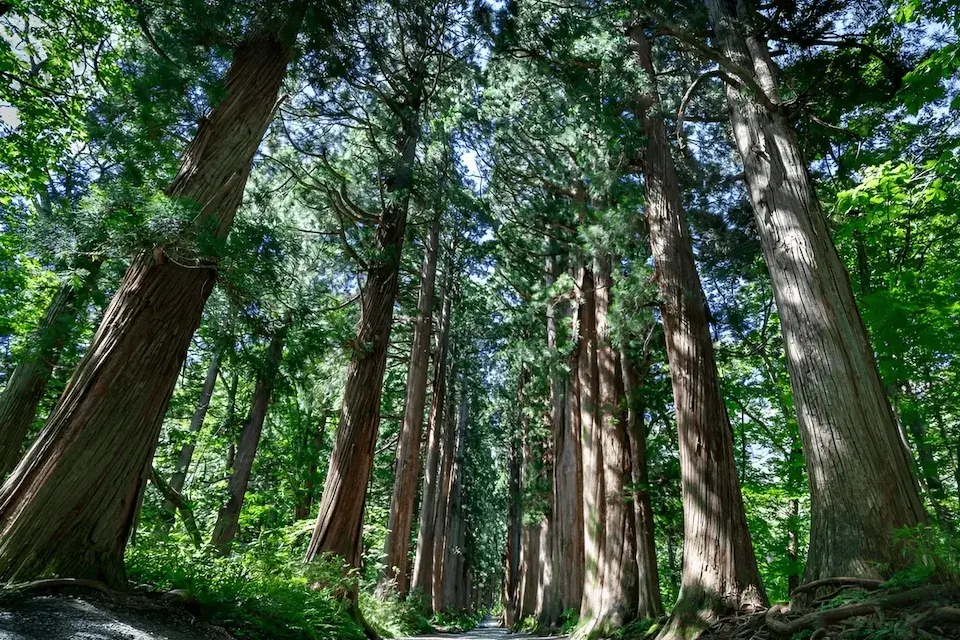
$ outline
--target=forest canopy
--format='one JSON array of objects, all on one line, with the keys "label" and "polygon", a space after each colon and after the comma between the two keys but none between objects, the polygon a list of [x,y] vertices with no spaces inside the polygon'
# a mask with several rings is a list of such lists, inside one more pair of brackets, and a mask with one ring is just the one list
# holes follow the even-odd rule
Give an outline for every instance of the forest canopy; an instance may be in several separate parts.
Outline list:
[{"label": "forest canopy", "polygon": [[470,628],[490,614],[509,630],[587,638],[826,637],[960,638],[960,83],[960,4],[951,0],[441,0],[0,0],[0,585],[0,605],[47,588],[185,595],[188,608],[240,638],[375,638]]}]

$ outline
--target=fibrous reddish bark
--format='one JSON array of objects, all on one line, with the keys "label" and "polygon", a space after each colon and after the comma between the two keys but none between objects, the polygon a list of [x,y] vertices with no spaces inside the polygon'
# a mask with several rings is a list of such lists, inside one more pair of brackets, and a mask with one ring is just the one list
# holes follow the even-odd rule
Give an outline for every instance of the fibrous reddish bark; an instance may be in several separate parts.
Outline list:
[{"label": "fibrous reddish bark", "polygon": [[211,539],[211,544],[220,554],[227,555],[238,530],[239,518],[253,466],[264,424],[271,400],[283,354],[284,345],[291,317],[287,315],[283,325],[273,335],[264,358],[263,365],[258,374],[249,412],[242,429],[234,460],[233,469],[229,483],[229,498],[219,511]]},{"label": "fibrous reddish bark", "polygon": [[556,566],[560,568],[557,583],[557,605],[562,612],[579,609],[582,600],[584,587],[584,487],[581,433],[579,368],[580,349],[576,348],[570,355],[563,412],[564,426],[561,437],[555,437],[554,513],[556,525]]},{"label": "fibrous reddish bark", "polygon": [[381,584],[390,584],[393,580],[400,597],[406,596],[409,584],[408,561],[413,514],[415,507],[428,373],[429,369],[430,342],[433,320],[434,296],[441,216],[437,212],[427,235],[423,265],[421,269],[417,319],[414,331],[406,385],[405,406],[396,456],[395,477],[384,549],[386,558]]},{"label": "fibrous reddish bark", "polygon": [[[514,629],[519,622],[521,563],[522,523],[522,496],[521,479],[523,459],[521,433],[513,432],[510,438],[510,450],[508,464],[508,507],[505,564],[505,572],[503,602],[506,628]],[[518,400],[523,401],[525,380],[522,374],[518,380]]]},{"label": "fibrous reddish bark", "polygon": [[442,597],[434,601],[434,609],[438,611],[457,611],[459,607],[459,594],[463,587],[463,530],[464,526],[463,507],[463,459],[467,427],[469,420],[469,387],[464,379],[462,384],[460,401],[458,411],[455,448],[453,452],[454,457],[451,472],[450,490],[447,502],[446,532],[444,538],[444,557],[442,577]]},{"label": "fibrous reddish bark", "polygon": [[805,576],[807,581],[836,576],[879,578],[888,577],[904,560],[891,534],[892,530],[926,521],[916,481],[876,365],[874,354],[855,302],[849,276],[837,252],[788,113],[780,98],[775,68],[755,15],[743,0],[706,0],[717,49],[735,66],[730,72],[741,86],[725,88],[735,143],[738,149],[781,322],[791,384],[807,465],[811,498],[811,532]]},{"label": "fibrous reddish bark", "polygon": [[443,306],[441,312],[439,334],[436,341],[436,350],[434,356],[434,372],[428,424],[428,433],[424,477],[422,486],[418,533],[411,589],[420,592],[425,606],[430,607],[432,602],[433,552],[435,533],[433,525],[436,511],[436,503],[439,486],[439,473],[441,449],[443,436],[443,421],[446,397],[448,346],[452,307],[452,298],[449,278],[447,276],[443,294]]},{"label": "fibrous reddish bark", "polygon": [[19,461],[30,428],[37,416],[38,407],[44,396],[51,376],[66,342],[71,336],[99,275],[101,261],[84,263],[87,274],[79,288],[72,283],[61,284],[50,303],[21,359],[16,366],[0,396],[0,480],[6,477]]},{"label": "fibrous reddish bark", "polygon": [[[433,551],[433,571],[430,590],[432,599],[431,606],[432,611],[442,611],[444,606],[443,598],[446,552],[450,527],[449,499],[452,491],[452,474],[457,442],[457,413],[453,410],[455,406],[455,385],[451,384],[447,390],[446,406],[450,407],[445,416],[444,421],[437,494],[433,528],[435,532]],[[456,361],[450,364],[449,373],[451,383],[456,382]]]},{"label": "fibrous reddish bark", "polygon": [[584,538],[584,584],[580,610],[580,619],[584,621],[593,620],[601,609],[603,585],[602,555],[604,512],[604,487],[602,443],[598,416],[599,410],[595,297],[595,284],[591,267],[581,264],[578,275],[579,301],[578,325],[579,329],[578,346],[578,372],[580,429],[582,448],[583,516]]},{"label": "fibrous reddish bark", "polygon": [[[158,438],[160,426],[192,335],[200,321],[205,302],[217,278],[214,260],[183,255],[168,245],[136,256],[105,314],[88,351],[80,363],[39,438],[0,491],[0,580],[22,580],[52,575],[97,579],[118,587],[124,582],[123,552]],[[292,16],[277,32],[258,31],[247,37],[237,49],[227,75],[225,96],[200,126],[167,193],[171,198],[197,203],[200,225],[223,237],[228,233],[241,199],[254,154],[272,117],[301,18]]]},{"label": "fibrous reddish bark", "polygon": [[422,88],[416,85],[406,99],[407,116],[400,124],[395,149],[395,165],[387,183],[388,199],[380,214],[375,240],[375,259],[370,263],[361,298],[362,312],[347,377],[337,435],[330,461],[317,521],[306,555],[307,562],[324,553],[330,553],[340,557],[351,567],[360,567],[363,517],[368,483],[372,472],[374,451],[380,422],[380,404],[398,285],[398,278],[405,233],[416,151],[421,131],[419,113],[422,100]]},{"label": "fibrous reddish bark", "polygon": [[637,617],[643,619],[653,619],[663,615],[663,608],[656,555],[653,514],[650,495],[646,451],[646,435],[643,407],[639,400],[639,389],[642,377],[632,361],[628,352],[624,348],[621,352],[621,361],[627,405],[627,430],[630,451],[636,542],[636,558],[638,569],[638,598]]},{"label": "fibrous reddish bark", "polygon": [[684,520],[683,572],[680,595],[670,622],[660,634],[659,639],[695,637],[720,614],[766,604],[747,523],[736,470],[730,422],[722,396],[705,301],[695,263],[665,124],[659,113],[659,98],[649,45],[641,26],[634,26],[628,34],[651,88],[641,97],[642,119],[647,142],[643,160],[648,225],[673,390],[679,440]]},{"label": "fibrous reddish bark", "polygon": [[606,256],[596,259],[596,284],[595,303],[597,346],[600,433],[604,499],[603,542],[601,549],[602,589],[601,603],[591,623],[596,632],[607,634],[621,627],[635,617],[637,606],[637,574],[634,513],[629,504],[627,488],[631,480],[630,458],[623,399],[622,373],[617,361],[617,352],[612,343],[609,312],[612,301],[613,280],[610,261]]}]

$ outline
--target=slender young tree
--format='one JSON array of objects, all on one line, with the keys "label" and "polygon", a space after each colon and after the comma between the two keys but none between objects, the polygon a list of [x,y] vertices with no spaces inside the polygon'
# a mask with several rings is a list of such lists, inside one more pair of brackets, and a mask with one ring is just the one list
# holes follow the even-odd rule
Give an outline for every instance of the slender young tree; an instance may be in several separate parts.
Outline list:
[{"label": "slender young tree", "polygon": [[927,520],[910,463],[910,455],[902,441],[846,271],[836,249],[790,117],[779,92],[777,74],[757,15],[744,0],[706,0],[716,47],[730,80],[725,87],[735,144],[739,152],[781,324],[791,384],[806,458],[811,497],[811,531],[805,574],[806,581],[839,576],[887,578],[902,562],[891,531]]},{"label": "slender young tree", "polygon": [[429,365],[430,343],[433,321],[434,294],[438,257],[441,211],[436,211],[430,226],[426,241],[423,264],[421,269],[417,316],[407,377],[404,414],[396,456],[396,471],[387,532],[384,547],[386,558],[382,583],[390,584],[395,580],[396,590],[402,597],[406,596],[409,584],[408,563],[411,530],[416,498],[416,487],[419,474],[420,452]]},{"label": "slender young tree", "polygon": [[[173,472],[168,482],[169,487],[178,494],[182,492],[187,474],[191,465],[196,446],[195,441],[197,435],[201,430],[208,411],[218,375],[220,371],[220,353],[214,353],[210,360],[199,398],[189,426],[190,441],[183,444],[179,451]],[[165,501],[162,508],[167,512],[166,521],[172,524],[175,509],[175,505],[169,501]]]},{"label": "slender young tree", "polygon": [[705,300],[693,255],[693,245],[687,226],[665,124],[659,110],[659,99],[650,46],[641,25],[634,25],[628,33],[640,67],[645,72],[649,89],[640,98],[641,115],[647,142],[643,158],[647,219],[672,383],[679,436],[684,520],[683,574],[680,595],[670,623],[660,634],[660,639],[693,637],[721,614],[767,604],[747,524],[735,463],[731,426],[721,391]]},{"label": "slender young tree", "polygon": [[[5,580],[22,580],[51,575],[98,579],[114,587],[124,584],[123,554],[159,435],[159,429],[189,343],[216,279],[216,260],[163,245],[135,256],[88,349],[37,441],[0,490],[0,577]],[[273,116],[306,4],[299,1],[278,23],[253,27],[237,49],[226,77],[224,96],[203,121],[166,193],[172,199],[197,205],[199,226],[222,238],[227,235],[240,202],[253,157]]]},{"label": "slender young tree", "polygon": [[211,539],[211,545],[222,555],[227,555],[238,530],[239,519],[260,441],[263,427],[271,401],[283,355],[284,347],[291,320],[289,313],[284,319],[282,326],[273,333],[257,378],[248,415],[243,425],[232,468],[229,484],[229,498],[219,511]]}]

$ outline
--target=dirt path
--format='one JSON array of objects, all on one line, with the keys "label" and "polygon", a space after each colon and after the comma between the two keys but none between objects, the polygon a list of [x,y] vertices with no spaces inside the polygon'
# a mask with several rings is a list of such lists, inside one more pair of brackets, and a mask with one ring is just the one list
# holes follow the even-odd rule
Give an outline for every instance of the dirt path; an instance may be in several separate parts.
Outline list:
[{"label": "dirt path", "polygon": [[[405,639],[406,640],[517,640],[534,638],[536,637],[540,640],[550,640],[550,638],[539,636],[532,636],[525,634],[513,634],[503,628],[497,627],[495,622],[491,621],[486,621],[477,628],[469,632],[457,634],[458,633],[444,633]],[[564,640],[559,637],[552,637],[556,640]]]}]

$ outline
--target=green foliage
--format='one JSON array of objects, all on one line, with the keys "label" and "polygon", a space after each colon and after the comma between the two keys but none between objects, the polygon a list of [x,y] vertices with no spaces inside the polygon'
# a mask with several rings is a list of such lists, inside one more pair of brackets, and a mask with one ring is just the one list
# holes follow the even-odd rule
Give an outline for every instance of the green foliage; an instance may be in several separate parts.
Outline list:
[{"label": "green foliage", "polygon": [[431,623],[424,616],[421,609],[415,599],[400,600],[396,595],[392,595],[386,599],[376,597],[365,591],[359,594],[359,605],[365,621],[383,638],[395,638],[419,635],[432,631]]},{"label": "green foliage", "polygon": [[468,612],[437,612],[430,621],[431,626],[445,630],[449,632],[466,632],[476,628],[484,617],[485,612],[479,610]]},{"label": "green foliage", "polygon": [[158,590],[181,589],[199,602],[203,610],[215,623],[223,626],[239,638],[254,640],[360,640],[366,636],[351,618],[344,601],[334,596],[341,587],[339,568],[332,566],[312,566],[309,579],[303,573],[304,567],[286,554],[272,553],[264,555],[248,554],[226,558],[215,557],[207,550],[190,550],[183,546],[160,544],[153,546],[134,546],[128,551],[127,566],[130,579]]},{"label": "green foliage", "polygon": [[911,566],[895,575],[884,585],[905,587],[948,582],[960,584],[960,541],[951,533],[938,526],[921,524],[914,527],[909,527],[897,530],[894,534],[904,556],[912,559]]}]

